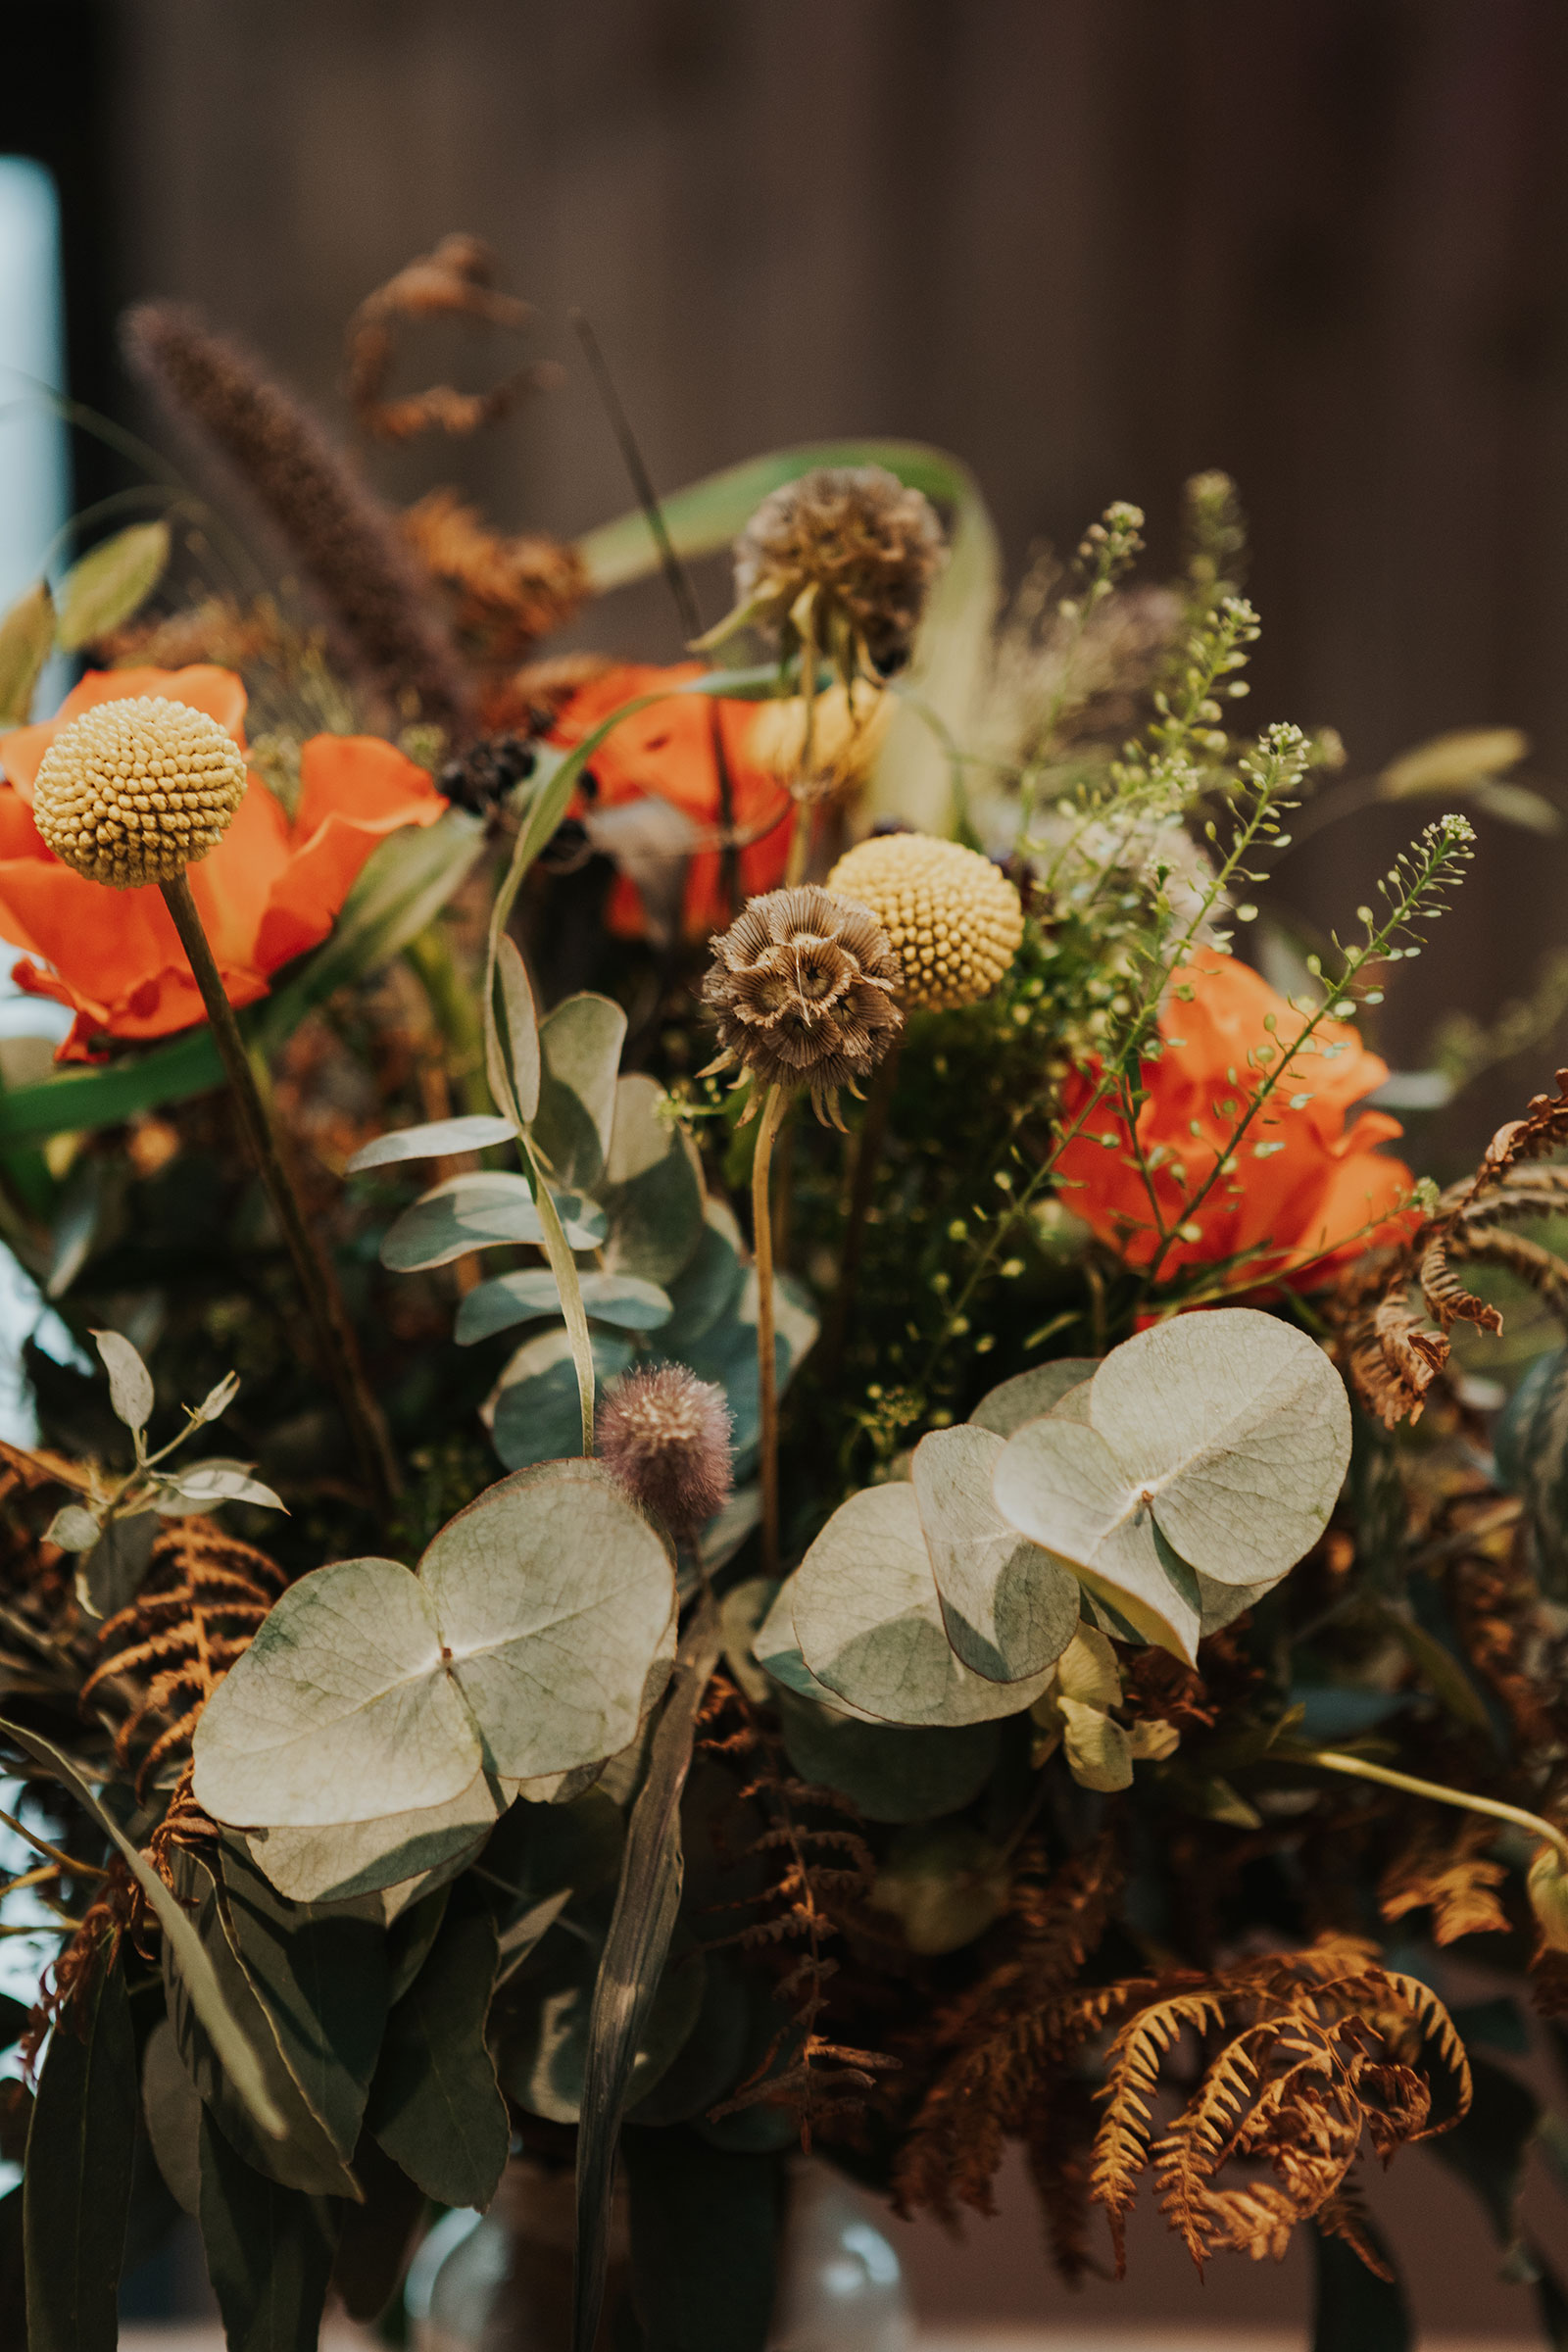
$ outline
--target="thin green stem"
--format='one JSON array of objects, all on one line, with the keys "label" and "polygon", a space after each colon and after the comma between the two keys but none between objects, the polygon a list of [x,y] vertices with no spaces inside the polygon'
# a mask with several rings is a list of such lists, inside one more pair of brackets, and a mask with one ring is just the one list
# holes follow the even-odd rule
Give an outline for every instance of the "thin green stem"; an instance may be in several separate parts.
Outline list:
[{"label": "thin green stem", "polygon": [[826,1317],[818,1360],[818,1378],[830,1384],[840,1368],[863,1250],[864,1238],[896,1086],[904,1033],[897,1033],[872,1081],[857,1144],[854,1172],[834,1296]]},{"label": "thin green stem", "polygon": [[764,1099],[753,1163],[752,1196],[755,1257],[758,1280],[758,1344],[762,1560],[763,1576],[778,1575],[779,1550],[778,1500],[778,1434],[772,1234],[769,1190],[769,1175],[774,1143],[791,1100],[786,1090],[775,1083]]},{"label": "thin green stem", "polygon": [[252,1152],[289,1251],[315,1328],[323,1369],[336,1395],[364,1472],[380,1512],[387,1513],[401,1489],[401,1479],[382,1416],[366,1379],[353,1327],[328,1260],[311,1236],[191,892],[187,873],[160,885],[198,986]]},{"label": "thin green stem", "polygon": [[1568,1834],[1524,1808],[1436,1784],[1340,1751],[1283,1747],[1275,1751],[1296,1761],[1400,1790],[1470,1813],[1486,1815],[1518,1827],[1551,1846],[1568,1866]]}]

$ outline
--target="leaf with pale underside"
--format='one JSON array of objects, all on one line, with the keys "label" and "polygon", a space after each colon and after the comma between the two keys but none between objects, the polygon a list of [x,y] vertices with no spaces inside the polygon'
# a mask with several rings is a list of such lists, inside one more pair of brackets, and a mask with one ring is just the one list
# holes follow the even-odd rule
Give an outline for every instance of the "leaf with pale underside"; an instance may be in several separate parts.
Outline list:
[{"label": "leaf with pale underside", "polygon": [[[461,1300],[453,1334],[459,1345],[469,1346],[511,1326],[561,1314],[560,1296],[553,1272],[545,1267],[510,1274],[480,1284]],[[587,1270],[578,1277],[584,1310],[590,1318],[624,1330],[653,1331],[669,1321],[672,1306],[667,1294],[656,1283],[630,1275]]]},{"label": "leaf with pale underside", "polygon": [[993,1682],[1010,1685],[1040,1674],[1057,1659],[1074,1638],[1080,1615],[1079,1585],[1070,1568],[1034,1543],[1020,1537],[995,1507],[991,1479],[1004,1440],[990,1429],[960,1425],[928,1434],[914,1450],[911,1481],[949,1641],[962,1664]]},{"label": "leaf with pale underside", "polygon": [[388,1560],[358,1560],[318,1571],[291,1586],[204,1711],[195,1740],[196,1797],[216,1818],[243,1827],[328,1827],[441,1806],[467,1790],[481,1768],[504,1779],[529,1779],[598,1761],[628,1743],[667,1670],[674,1614],[673,1569],[663,1542],[598,1463],[553,1460],[492,1486],[434,1538],[416,1574]]},{"label": "leaf with pale underside", "polygon": [[1090,1381],[1101,1358],[1059,1358],[1034,1367],[1004,1382],[987,1394],[969,1417],[971,1424],[1008,1439],[1026,1422],[1056,1410],[1070,1394]]},{"label": "leaf with pale underside", "polygon": [[345,1174],[359,1174],[383,1165],[425,1158],[450,1156],[510,1142],[514,1132],[511,1121],[493,1114],[474,1114],[433,1121],[385,1134],[365,1145],[345,1164]]},{"label": "leaf with pale underside", "polygon": [[[395,1221],[381,1241],[381,1262],[391,1270],[404,1272],[430,1269],[496,1243],[544,1245],[544,1229],[530,1185],[522,1176],[502,1171],[467,1173],[449,1178],[426,1193]],[[597,1248],[608,1234],[608,1221],[594,1203],[569,1194],[558,1194],[555,1200],[572,1249]]]},{"label": "leaf with pale underside", "polygon": [[956,1655],[950,1643],[913,1487],[897,1482],[858,1493],[839,1507],[808,1552],[791,1584],[793,1622],[805,1664],[817,1679],[869,1713],[893,1723],[955,1725],[976,1722],[1026,1708],[1049,1683],[1050,1673],[1004,1686],[973,1672]]},{"label": "leaf with pale underside", "polygon": [[511,938],[503,935],[497,945],[497,971],[506,1020],[509,1056],[508,1078],[520,1124],[531,1128],[538,1112],[541,1089],[542,1063],[540,1029],[531,986],[521,955]]},{"label": "leaf with pale underside", "polygon": [[[792,1576],[779,1589],[751,1639],[751,1654],[766,1676],[786,1689],[848,1718],[867,1724],[882,1724],[885,1719],[855,1705],[818,1680],[805,1663],[793,1624],[794,1580]],[[759,1695],[766,1697],[766,1682]]]},{"label": "leaf with pale underside", "polygon": [[[576,1449],[581,1439],[580,1391],[570,1333],[562,1326],[528,1339],[508,1362],[484,1409],[500,1458],[514,1471],[564,1457]],[[609,1332],[596,1331],[589,1335],[592,1362],[597,1383],[604,1385],[628,1369],[633,1359],[633,1343]]]},{"label": "leaf with pale underside", "polygon": [[134,1432],[145,1427],[152,1414],[155,1398],[152,1378],[136,1348],[121,1334],[111,1331],[95,1331],[91,1336],[109,1374],[112,1406],[118,1418]]},{"label": "leaf with pale underside", "polygon": [[286,1510],[281,1499],[272,1489],[250,1475],[251,1466],[242,1462],[211,1458],[159,1477],[157,1508],[165,1515],[175,1516],[212,1509],[223,1501],[243,1501],[257,1507]]},{"label": "leaf with pale underside", "polygon": [[169,523],[158,520],[126,527],[93,548],[70,569],[60,587],[57,602],[57,642],[64,652],[74,652],[126,622],[144,603],[168,566],[172,543]]},{"label": "leaf with pale underside", "polygon": [[640,1074],[620,1078],[615,1091],[613,1127],[602,1178],[595,1189],[610,1218],[611,1234],[605,1261],[609,1270],[665,1285],[689,1263],[703,1235],[705,1196],[700,1160],[688,1137],[661,1115],[665,1094],[653,1078]]},{"label": "leaf with pale underside", "polygon": [[558,1183],[591,1192],[603,1174],[612,1140],[619,1059],[626,1030],[626,1014],[612,999],[584,992],[559,1004],[538,1027],[542,1071],[536,1115],[531,1123],[534,1142],[545,1156]]},{"label": "leaf with pale underside", "polygon": [[27,590],[0,619],[0,727],[26,722],[37,681],[53,648],[55,636],[55,609],[47,583],[40,581]]},{"label": "leaf with pale underside", "polygon": [[408,1811],[368,1822],[303,1827],[276,1827],[250,1832],[247,1840],[252,1856],[280,1893],[297,1902],[338,1901],[402,1885],[473,1848],[489,1831],[517,1790],[514,1783],[492,1781],[481,1773],[457,1796],[440,1805]]}]

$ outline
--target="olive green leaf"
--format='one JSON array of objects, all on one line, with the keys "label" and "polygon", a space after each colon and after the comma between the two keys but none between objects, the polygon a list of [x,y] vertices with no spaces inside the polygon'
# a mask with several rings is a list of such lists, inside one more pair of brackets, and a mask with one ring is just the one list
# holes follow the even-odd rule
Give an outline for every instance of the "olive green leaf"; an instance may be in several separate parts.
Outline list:
[{"label": "olive green leaf", "polygon": [[133,1432],[145,1428],[154,1408],[155,1396],[152,1378],[136,1348],[120,1334],[112,1331],[93,1331],[92,1337],[110,1377],[111,1404],[118,1418]]},{"label": "olive green leaf", "polygon": [[1106,1792],[1124,1788],[1132,1783],[1134,1750],[1129,1736],[1108,1713],[1122,1698],[1121,1677],[1111,1642],[1097,1629],[1082,1626],[1059,1661],[1053,1688],[1038,1700],[1030,1713],[1047,1737],[1034,1749],[1037,1764],[1061,1743],[1071,1773],[1081,1786]]},{"label": "olive green leaf", "polygon": [[[515,1471],[571,1453],[581,1442],[580,1392],[571,1337],[563,1327],[527,1340],[508,1362],[484,1409],[498,1453],[508,1468]],[[634,1360],[631,1342],[596,1331],[590,1337],[593,1372],[601,1385],[619,1376]]]},{"label": "olive green leaf", "polygon": [[57,641],[62,651],[74,652],[129,620],[155,588],[168,565],[172,540],[168,524],[162,520],[129,526],[99,544],[74,565],[61,584],[58,597]]},{"label": "olive green leaf", "polygon": [[[560,1296],[553,1272],[545,1267],[503,1276],[480,1284],[461,1300],[453,1334],[459,1345],[471,1345],[504,1329],[532,1320],[561,1315]],[[668,1322],[672,1310],[669,1297],[657,1283],[631,1275],[608,1272],[583,1272],[578,1276],[582,1301],[589,1318],[626,1330],[651,1332]]]},{"label": "olive green leaf", "polygon": [[679,1360],[686,1360],[688,1350],[737,1311],[748,1279],[740,1230],[726,1203],[710,1199],[703,1209],[702,1228],[690,1257],[677,1276],[665,1282],[672,1303],[672,1316],[662,1337],[661,1348]]},{"label": "olive green leaf", "polygon": [[387,1164],[422,1158],[448,1156],[512,1141],[513,1123],[494,1114],[474,1114],[433,1121],[384,1134],[363,1147],[345,1164],[345,1174],[357,1174]]},{"label": "olive green leaf", "polygon": [[510,937],[503,935],[497,943],[497,967],[506,1025],[507,1059],[497,1068],[503,1050],[499,1027],[486,1028],[487,1062],[496,1100],[515,1110],[517,1127],[531,1129],[539,1109],[542,1075],[542,1053],[539,1026],[531,986],[521,955]]},{"label": "olive green leaf", "polygon": [[663,1542],[601,1465],[579,1459],[526,1468],[489,1489],[435,1537],[415,1573],[390,1560],[359,1560],[316,1571],[289,1589],[204,1711],[194,1744],[197,1799],[218,1819],[245,1827],[322,1827],[442,1806],[467,1789],[481,1768],[506,1780],[527,1779],[600,1760],[628,1743],[668,1669],[675,1607],[672,1563]]},{"label": "olive green leaf", "polygon": [[978,1795],[998,1762],[1000,1731],[994,1722],[953,1728],[906,1728],[853,1719],[785,1689],[776,1697],[787,1755],[801,1780],[833,1788],[851,1800],[866,1820],[898,1824],[924,1821],[961,1810]]},{"label": "olive green leaf", "polygon": [[484,2034],[497,1970],[498,1939],[494,1919],[476,1904],[462,1905],[454,1898],[419,1973],[392,2011],[368,2109],[368,2125],[387,2154],[434,2200],[451,2206],[489,2205],[506,2162],[511,2138],[508,2115]]},{"label": "olive green leaf", "polygon": [[24,723],[28,719],[36,684],[55,643],[55,610],[47,583],[39,581],[23,594],[0,620],[0,727]]},{"label": "olive green leaf", "polygon": [[31,2115],[24,2178],[24,2229],[29,2352],[113,2352],[118,2342],[117,2296],[131,2191],[137,2107],[135,2044],[123,1967],[104,1946],[74,2018],[51,2035]]},{"label": "olive green leaf", "polygon": [[203,2247],[229,2352],[311,2352],[317,2346],[342,2209],[330,2196],[305,2193],[258,2174],[230,2144],[211,2113],[203,2113],[200,2129],[200,2224]]},{"label": "olive green leaf", "polygon": [[199,2092],[181,2057],[172,2024],[166,2016],[155,2025],[143,2051],[141,2091],[143,2114],[159,2172],[178,2206],[194,2217],[199,2205],[199,2132],[202,2105]]},{"label": "olive green leaf", "polygon": [[[436,1185],[397,1218],[382,1240],[380,1261],[392,1271],[406,1272],[433,1268],[495,1243],[545,1245],[545,1230],[530,1183],[522,1175],[507,1172],[484,1171],[456,1175]],[[554,1198],[572,1249],[593,1249],[606,1239],[609,1226],[601,1209],[576,1195],[562,1193]]]},{"label": "olive green leaf", "polygon": [[530,1123],[533,1139],[560,1184],[591,1192],[603,1174],[612,1140],[619,1059],[627,1026],[623,1008],[602,996],[586,992],[563,1001],[539,1025],[538,1037],[543,1068],[536,1114]]},{"label": "olive green leaf", "polygon": [[990,1429],[961,1425],[928,1434],[914,1449],[911,1481],[950,1643],[964,1666],[996,1683],[1010,1684],[1038,1675],[1059,1657],[1075,1635],[1080,1615],[1079,1585],[1070,1568],[1012,1529],[992,1499],[992,1477],[1004,1441]]},{"label": "olive green leaf", "polygon": [[617,1081],[610,1148],[596,1194],[608,1213],[612,1233],[604,1263],[611,1270],[664,1285],[689,1263],[703,1236],[705,1196],[700,1160],[687,1135],[661,1115],[665,1094],[654,1080],[639,1073]]},{"label": "olive green leaf", "polygon": [[899,1481],[855,1494],[837,1510],[809,1548],[789,1587],[795,1631],[805,1663],[818,1680],[867,1712],[894,1723],[947,1725],[973,1723],[1026,1708],[1049,1682],[1049,1673],[1003,1685],[971,1671],[956,1654],[949,1640],[913,1486]]}]

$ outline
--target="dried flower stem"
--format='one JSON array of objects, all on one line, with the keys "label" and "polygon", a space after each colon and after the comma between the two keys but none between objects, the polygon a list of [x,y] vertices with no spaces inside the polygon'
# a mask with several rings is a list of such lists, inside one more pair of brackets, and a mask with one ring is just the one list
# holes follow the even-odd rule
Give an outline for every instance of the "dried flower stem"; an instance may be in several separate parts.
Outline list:
[{"label": "dried flower stem", "polygon": [[1520,1828],[1551,1846],[1568,1866],[1568,1834],[1524,1808],[1429,1782],[1342,1752],[1323,1749],[1289,1749],[1292,1760],[1396,1788],[1468,1813],[1489,1815]]},{"label": "dried flower stem", "polygon": [[254,1158],[287,1245],[315,1327],[323,1369],[331,1383],[378,1508],[385,1512],[400,1490],[401,1481],[383,1419],[366,1381],[351,1322],[328,1262],[313,1242],[190,889],[185,872],[159,885],[199,988]]},{"label": "dried flower stem", "polygon": [[778,1432],[774,1302],[773,1245],[769,1196],[769,1176],[774,1143],[792,1097],[782,1085],[770,1086],[762,1107],[753,1165],[752,1186],[754,1245],[759,1291],[758,1339],[762,1561],[763,1576],[777,1576],[779,1554],[778,1496]]}]

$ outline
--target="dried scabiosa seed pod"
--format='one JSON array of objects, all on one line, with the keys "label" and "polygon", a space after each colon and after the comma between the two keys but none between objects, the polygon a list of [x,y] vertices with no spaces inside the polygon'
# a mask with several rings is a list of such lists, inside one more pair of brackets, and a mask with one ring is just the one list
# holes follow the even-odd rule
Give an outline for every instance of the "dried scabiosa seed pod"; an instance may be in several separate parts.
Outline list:
[{"label": "dried scabiosa seed pod", "polygon": [[715,1016],[721,1051],[710,1069],[737,1068],[754,1085],[750,1112],[767,1088],[808,1089],[817,1113],[839,1125],[837,1092],[868,1076],[893,1042],[903,1022],[895,998],[902,974],[897,955],[875,914],[814,886],[778,890],[751,901],[727,931],[715,938],[702,998]]},{"label": "dried scabiosa seed pod", "polygon": [[675,1364],[643,1367],[625,1375],[605,1391],[596,1429],[600,1457],[635,1499],[678,1537],[690,1537],[723,1507],[731,1492],[731,1416],[722,1390]]},{"label": "dried scabiosa seed pod", "polygon": [[240,805],[246,786],[246,761],[231,736],[209,714],[162,696],[114,700],[85,710],[57,736],[40,761],[35,781],[33,814],[40,834],[59,859],[92,881],[122,889],[172,880],[218,846]]},{"label": "dried scabiosa seed pod", "polygon": [[884,925],[902,965],[901,994],[906,1005],[942,1008],[976,1003],[994,991],[1011,962],[1023,936],[1023,913],[1018,892],[990,859],[957,844],[910,831],[869,838],[846,854],[828,875],[828,887],[837,895],[867,906]]},{"label": "dried scabiosa seed pod", "polygon": [[870,466],[814,469],[769,494],[757,509],[735,546],[736,610],[705,643],[714,643],[744,624],[774,632],[785,655],[805,647],[828,655],[846,679],[870,667],[885,675],[906,662],[943,548],[942,528],[928,499],[882,467]]}]

